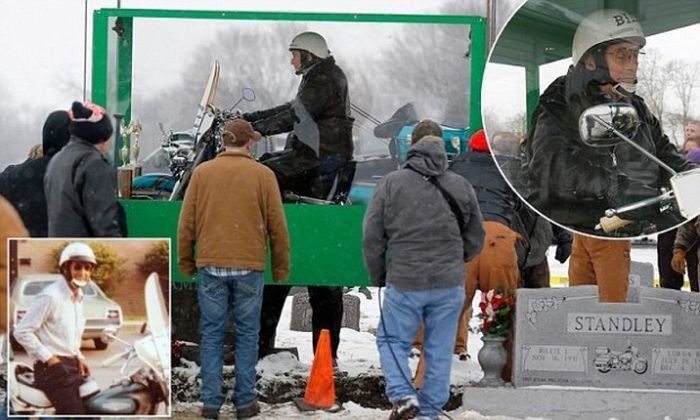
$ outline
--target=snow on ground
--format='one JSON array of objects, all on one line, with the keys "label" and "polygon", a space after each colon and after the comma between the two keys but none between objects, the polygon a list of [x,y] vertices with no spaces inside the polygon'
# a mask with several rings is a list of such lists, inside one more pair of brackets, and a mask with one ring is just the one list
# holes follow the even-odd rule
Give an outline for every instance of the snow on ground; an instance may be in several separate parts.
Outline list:
[{"label": "snow on ground", "polygon": [[[356,376],[361,373],[376,370],[381,374],[375,334],[380,315],[377,296],[378,288],[370,288],[373,297],[369,301],[363,294],[354,292],[349,293],[359,297],[361,303],[360,314],[360,332],[347,328],[341,329],[340,344],[338,350],[338,363],[341,370],[348,372],[349,376]],[[302,364],[311,365],[313,359],[311,339],[311,333],[290,331],[292,297],[288,297],[285,304],[278,328],[276,343],[276,347],[297,347],[299,352],[299,360]],[[471,333],[468,342],[468,350],[473,359],[466,361],[461,361],[455,356],[453,360],[451,383],[458,385],[479,381],[483,375],[476,359],[476,355],[482,344],[480,338]],[[418,363],[418,357],[410,360],[411,368],[415,370]],[[473,317],[473,324],[479,320]]]},{"label": "snow on ground", "polygon": [[[389,417],[389,410],[370,409],[351,402],[343,404],[343,410],[337,413],[317,412],[300,412],[293,403],[287,403],[272,406],[261,402],[262,413],[255,419],[268,420],[299,419],[334,419],[353,420],[384,419]],[[504,416],[485,416],[470,410],[459,409],[448,413],[451,418],[457,420],[517,420],[517,418]],[[177,403],[174,408],[174,417],[181,419],[192,419],[199,418],[199,413],[201,409],[201,404],[195,403]],[[230,405],[226,405],[219,418],[224,418],[234,415]],[[528,417],[527,420],[537,420],[541,418]]]},{"label": "snow on ground", "polygon": [[[371,287],[372,299],[368,300],[362,293],[350,292],[360,298],[361,305],[360,332],[345,327],[341,331],[341,342],[338,350],[339,368],[350,376],[356,376],[362,373],[381,375],[381,369],[374,334],[380,316],[377,295],[379,289]],[[292,295],[286,300],[277,333],[276,347],[297,347],[299,354],[299,360],[284,352],[268,356],[258,363],[257,369],[262,381],[278,379],[282,376],[308,376],[313,358],[310,332],[298,332],[290,330],[292,299]],[[344,411],[332,414],[325,412],[311,413],[301,413],[293,403],[271,405],[262,403],[262,412],[261,419],[294,419],[299,418],[322,419],[353,419],[388,418],[389,410],[365,408],[353,402],[349,402],[343,405]],[[469,352],[472,356],[471,360],[461,361],[454,355],[451,378],[451,383],[458,386],[478,382],[483,375],[475,357],[482,344],[479,335],[470,333],[468,344]],[[201,403],[175,403],[174,408],[177,418],[196,418],[201,409]],[[454,419],[506,419],[509,417],[489,417],[464,409],[458,409],[448,414]],[[197,366],[186,363],[192,377],[198,374],[199,370]],[[226,403],[221,413],[232,414],[230,403]],[[411,358],[410,363],[414,372],[418,362],[418,358]],[[472,325],[479,320],[473,318]]]}]

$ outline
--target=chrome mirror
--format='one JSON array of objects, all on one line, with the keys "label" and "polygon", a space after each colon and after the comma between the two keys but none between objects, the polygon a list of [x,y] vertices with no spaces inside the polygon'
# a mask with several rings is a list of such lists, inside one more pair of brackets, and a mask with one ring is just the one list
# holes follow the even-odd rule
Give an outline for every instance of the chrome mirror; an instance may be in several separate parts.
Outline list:
[{"label": "chrome mirror", "polygon": [[632,105],[623,103],[608,103],[594,106],[586,109],[581,115],[579,119],[579,132],[582,140],[586,145],[597,148],[604,147],[612,147],[626,140],[620,136],[625,136],[629,139],[633,138],[636,134],[639,122],[639,118],[635,109]]},{"label": "chrome mirror", "polygon": [[256,97],[254,90],[250,88],[244,88],[242,91],[242,95],[243,99],[249,102],[255,101]]}]

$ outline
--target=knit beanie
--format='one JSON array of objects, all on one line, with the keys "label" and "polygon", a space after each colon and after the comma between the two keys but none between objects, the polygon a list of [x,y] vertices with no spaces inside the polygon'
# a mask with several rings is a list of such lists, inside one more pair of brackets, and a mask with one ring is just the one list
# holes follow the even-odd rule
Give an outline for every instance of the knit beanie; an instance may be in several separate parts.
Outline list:
[{"label": "knit beanie", "polygon": [[700,148],[695,148],[690,150],[689,150],[686,155],[686,160],[693,163],[700,164]]},{"label": "knit beanie", "polygon": [[64,110],[58,110],[50,113],[45,122],[42,131],[42,139],[43,155],[47,156],[51,156],[58,152],[68,143],[70,136],[69,128],[70,120],[68,112]]},{"label": "knit beanie", "polygon": [[71,120],[69,129],[71,134],[93,144],[97,144],[109,140],[113,132],[113,125],[108,115],[104,109],[98,105],[87,102],[82,103],[77,101],[72,104],[71,110],[69,113]]},{"label": "knit beanie", "polygon": [[483,129],[480,129],[474,133],[470,139],[469,144],[470,149],[474,151],[481,152],[490,152],[489,146],[486,139],[485,133]]}]

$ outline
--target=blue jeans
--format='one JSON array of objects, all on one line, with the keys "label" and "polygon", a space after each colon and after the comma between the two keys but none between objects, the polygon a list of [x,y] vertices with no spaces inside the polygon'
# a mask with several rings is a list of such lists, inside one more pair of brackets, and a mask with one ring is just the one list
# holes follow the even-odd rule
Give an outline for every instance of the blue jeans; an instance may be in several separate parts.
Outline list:
[{"label": "blue jeans", "polygon": [[263,272],[254,272],[241,276],[218,277],[210,275],[200,270],[197,276],[198,286],[198,300],[200,311],[201,347],[200,351],[202,384],[201,389],[201,399],[205,407],[219,410],[224,401],[222,391],[223,345],[228,309],[232,306],[235,329],[235,381],[233,401],[237,408],[246,407],[254,401],[257,395],[255,389],[258,337],[260,326],[260,313],[262,301],[263,279]]},{"label": "blue jeans", "polygon": [[[449,398],[450,373],[452,364],[452,356],[458,319],[464,303],[464,290],[463,286],[415,291],[397,289],[390,284],[385,287],[382,315],[377,331],[377,344],[382,368],[386,383],[386,394],[391,403],[415,395],[420,403],[420,417],[435,418]],[[422,322],[425,326],[425,335],[423,349],[426,366],[426,371],[422,388],[417,393],[413,386],[408,360],[413,340]]]}]

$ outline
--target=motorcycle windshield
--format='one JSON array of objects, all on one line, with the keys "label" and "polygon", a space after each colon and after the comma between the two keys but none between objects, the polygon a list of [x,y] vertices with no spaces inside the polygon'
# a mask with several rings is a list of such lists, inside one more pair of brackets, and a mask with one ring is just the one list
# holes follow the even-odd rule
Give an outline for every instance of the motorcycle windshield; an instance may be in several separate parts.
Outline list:
[{"label": "motorcycle windshield", "polygon": [[170,324],[167,306],[156,273],[152,273],[146,280],[145,293],[146,310],[148,319],[148,326],[152,336],[157,363],[162,369],[161,374],[167,379],[170,375],[170,352],[171,348],[170,341]]}]

